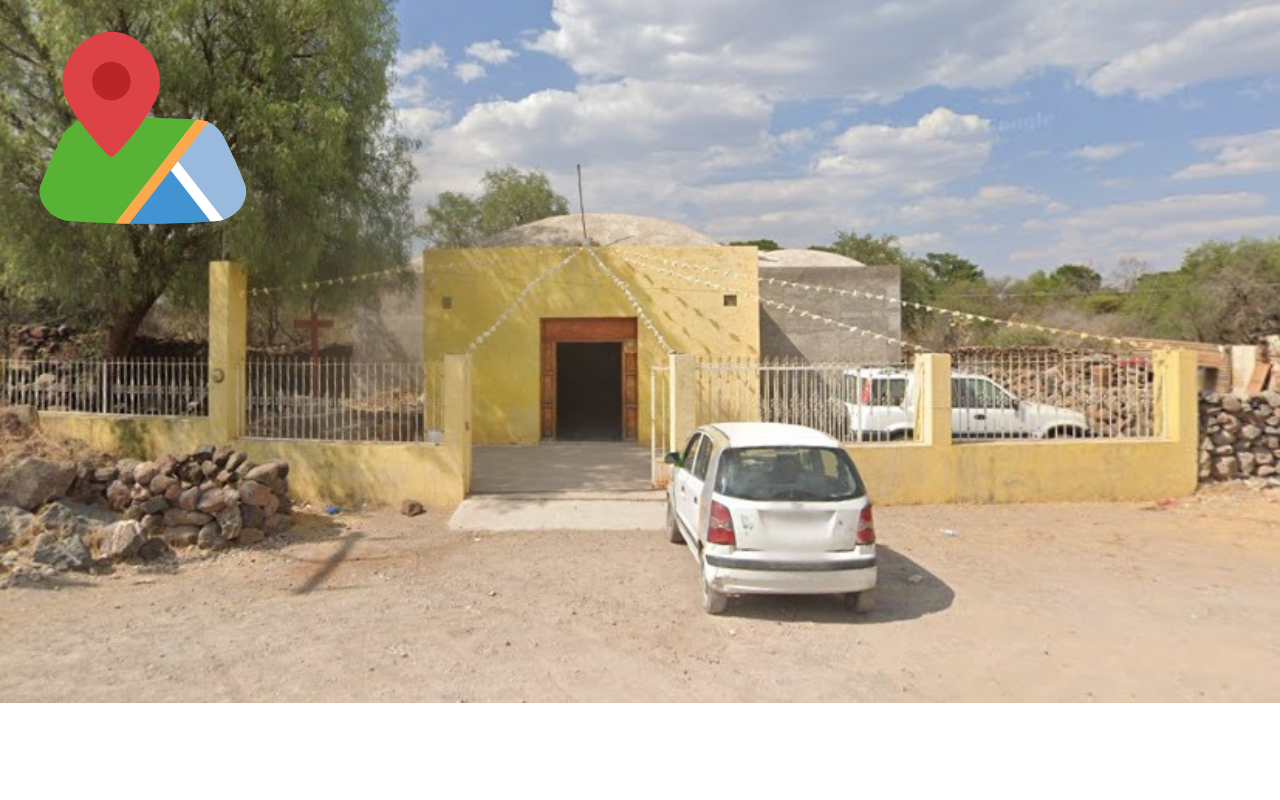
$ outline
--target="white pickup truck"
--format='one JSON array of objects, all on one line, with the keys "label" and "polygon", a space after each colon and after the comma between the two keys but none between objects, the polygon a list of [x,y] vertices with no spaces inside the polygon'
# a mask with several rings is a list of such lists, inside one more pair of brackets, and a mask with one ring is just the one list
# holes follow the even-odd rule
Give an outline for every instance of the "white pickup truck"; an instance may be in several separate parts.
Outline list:
[{"label": "white pickup truck", "polygon": [[[1089,436],[1089,429],[1085,415],[1076,411],[1045,404],[1022,401],[996,382],[981,374],[952,372],[952,436],[959,439],[1050,438]],[[845,376],[850,429],[854,439],[863,441],[911,439],[915,422],[917,392],[915,371],[884,369],[847,370]]]}]

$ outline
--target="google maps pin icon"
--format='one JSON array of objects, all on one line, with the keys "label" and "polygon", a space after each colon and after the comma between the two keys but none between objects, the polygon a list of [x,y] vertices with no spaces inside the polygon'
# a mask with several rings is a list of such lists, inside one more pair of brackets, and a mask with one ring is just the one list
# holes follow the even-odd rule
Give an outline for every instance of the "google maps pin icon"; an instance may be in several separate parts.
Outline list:
[{"label": "google maps pin icon", "polygon": [[159,88],[159,72],[154,59],[145,46],[128,35],[107,31],[87,39],[74,50],[67,62],[63,75],[64,94],[74,113],[94,141],[109,156],[114,156],[126,143],[149,113],[157,97]]}]

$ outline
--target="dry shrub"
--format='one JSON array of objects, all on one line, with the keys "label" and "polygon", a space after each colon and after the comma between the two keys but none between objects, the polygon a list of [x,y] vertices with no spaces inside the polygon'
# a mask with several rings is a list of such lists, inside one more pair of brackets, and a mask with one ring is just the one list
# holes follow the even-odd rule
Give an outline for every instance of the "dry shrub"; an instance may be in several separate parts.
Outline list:
[{"label": "dry shrub", "polygon": [[0,470],[7,469],[23,458],[34,457],[63,462],[91,462],[96,466],[105,466],[115,461],[110,455],[96,451],[83,441],[51,435],[42,429],[34,412],[23,411],[21,406],[0,408]]}]

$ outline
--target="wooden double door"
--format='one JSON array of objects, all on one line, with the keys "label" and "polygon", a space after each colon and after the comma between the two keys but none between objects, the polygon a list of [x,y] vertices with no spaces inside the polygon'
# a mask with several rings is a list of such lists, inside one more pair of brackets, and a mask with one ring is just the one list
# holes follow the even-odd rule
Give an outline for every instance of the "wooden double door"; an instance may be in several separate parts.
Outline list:
[{"label": "wooden double door", "polygon": [[543,439],[638,441],[637,318],[616,318],[546,318],[541,321],[541,435]]}]

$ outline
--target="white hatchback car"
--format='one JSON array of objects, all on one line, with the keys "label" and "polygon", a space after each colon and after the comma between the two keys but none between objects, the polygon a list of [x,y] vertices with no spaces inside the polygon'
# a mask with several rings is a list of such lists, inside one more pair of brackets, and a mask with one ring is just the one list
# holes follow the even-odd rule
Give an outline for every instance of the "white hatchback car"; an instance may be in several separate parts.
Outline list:
[{"label": "white hatchback car", "polygon": [[686,543],[700,566],[703,606],[709,614],[723,613],[730,594],[843,594],[848,606],[859,613],[872,610],[877,576],[875,538],[871,502],[851,457],[832,436],[807,427],[775,423],[722,423],[698,427],[682,453],[668,453],[665,460],[674,470],[668,489],[667,524],[670,541]]}]

